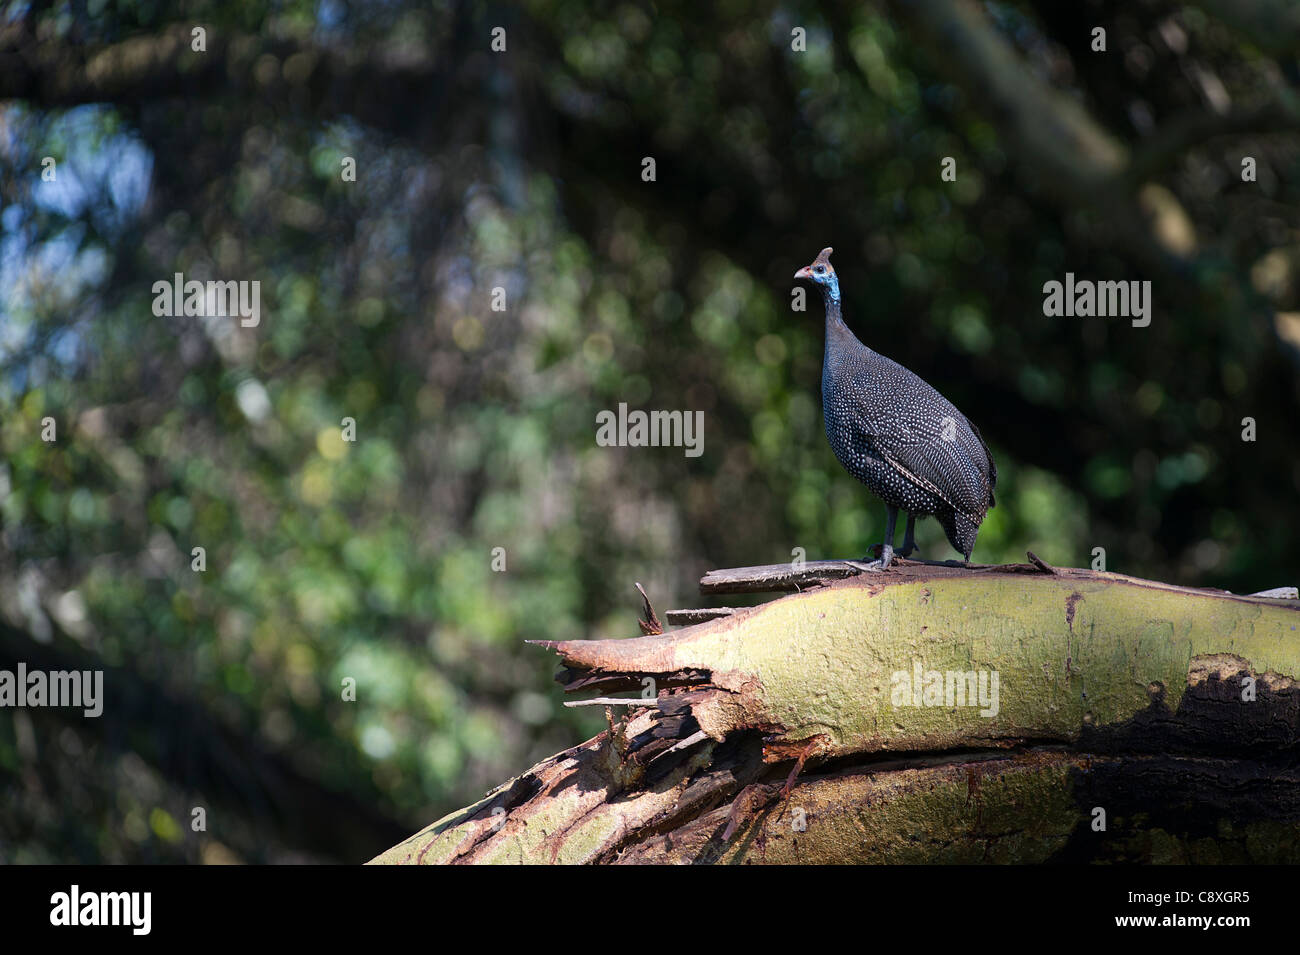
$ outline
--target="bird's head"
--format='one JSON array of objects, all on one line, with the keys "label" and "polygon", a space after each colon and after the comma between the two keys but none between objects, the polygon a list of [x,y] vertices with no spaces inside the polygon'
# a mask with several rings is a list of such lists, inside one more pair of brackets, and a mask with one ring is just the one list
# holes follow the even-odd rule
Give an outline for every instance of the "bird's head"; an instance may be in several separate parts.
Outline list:
[{"label": "bird's head", "polygon": [[833,249],[829,247],[823,249],[812,264],[798,270],[795,274],[794,278],[809,280],[821,286],[826,294],[835,301],[839,301],[840,295],[836,273],[829,259]]}]

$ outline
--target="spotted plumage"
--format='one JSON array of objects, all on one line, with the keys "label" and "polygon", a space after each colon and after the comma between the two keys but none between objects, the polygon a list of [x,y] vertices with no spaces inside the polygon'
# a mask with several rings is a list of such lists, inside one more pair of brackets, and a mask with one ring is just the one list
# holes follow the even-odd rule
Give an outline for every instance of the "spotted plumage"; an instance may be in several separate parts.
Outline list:
[{"label": "spotted plumage", "polygon": [[887,567],[893,555],[893,540],[898,510],[906,511],[908,518],[902,557],[913,552],[915,518],[935,515],[951,544],[969,560],[980,524],[995,502],[996,466],[977,428],[953,405],[916,374],[862,344],[842,321],[839,282],[829,260],[832,249],[824,249],[812,265],[798,271],[794,277],[813,281],[821,288],[825,305],[826,337],[822,382],[826,434],[839,462],[887,505],[886,537],[880,560],[872,563],[873,569]]}]

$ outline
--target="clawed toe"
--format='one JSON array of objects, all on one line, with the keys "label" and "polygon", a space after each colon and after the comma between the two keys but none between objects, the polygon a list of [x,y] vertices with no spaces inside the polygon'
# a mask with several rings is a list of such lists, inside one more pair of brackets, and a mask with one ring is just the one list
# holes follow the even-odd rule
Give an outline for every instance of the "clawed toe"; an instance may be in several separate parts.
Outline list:
[{"label": "clawed toe", "polygon": [[868,561],[857,561],[847,560],[843,561],[844,564],[861,572],[878,572],[886,569],[889,564],[882,559],[877,559]]}]

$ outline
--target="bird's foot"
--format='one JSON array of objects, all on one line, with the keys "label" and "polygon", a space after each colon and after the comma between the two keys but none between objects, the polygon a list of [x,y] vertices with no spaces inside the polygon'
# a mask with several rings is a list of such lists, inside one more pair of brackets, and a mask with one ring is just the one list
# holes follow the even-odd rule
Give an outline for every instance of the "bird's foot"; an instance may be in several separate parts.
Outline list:
[{"label": "bird's foot", "polygon": [[909,558],[914,553],[920,553],[919,547],[914,544],[910,545],[905,544],[902,548],[896,551],[896,555],[903,558]]},{"label": "bird's foot", "polygon": [[880,558],[873,560],[865,558],[861,561],[844,561],[845,564],[862,572],[878,572],[887,569],[893,558],[894,552],[892,546],[885,545],[882,549]]}]

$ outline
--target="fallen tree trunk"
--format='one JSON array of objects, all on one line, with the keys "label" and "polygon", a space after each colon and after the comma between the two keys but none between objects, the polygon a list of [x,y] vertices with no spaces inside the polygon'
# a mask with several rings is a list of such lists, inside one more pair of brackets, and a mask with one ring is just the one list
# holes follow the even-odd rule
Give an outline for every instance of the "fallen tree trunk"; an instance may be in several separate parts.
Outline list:
[{"label": "fallen tree trunk", "polygon": [[[1033,557],[1034,564],[968,568],[903,562],[889,572],[842,578],[843,562],[716,572],[701,581],[706,593],[800,588],[800,592],[675,631],[624,640],[546,642],[561,657],[566,690],[595,692],[610,721],[607,732],[534,768],[377,857],[374,862],[867,862],[1104,860],[1285,861],[1300,858],[1300,688],[1300,599],[1183,588],[1112,574],[1051,567]],[[647,698],[609,699],[609,694],[644,689]]]}]

